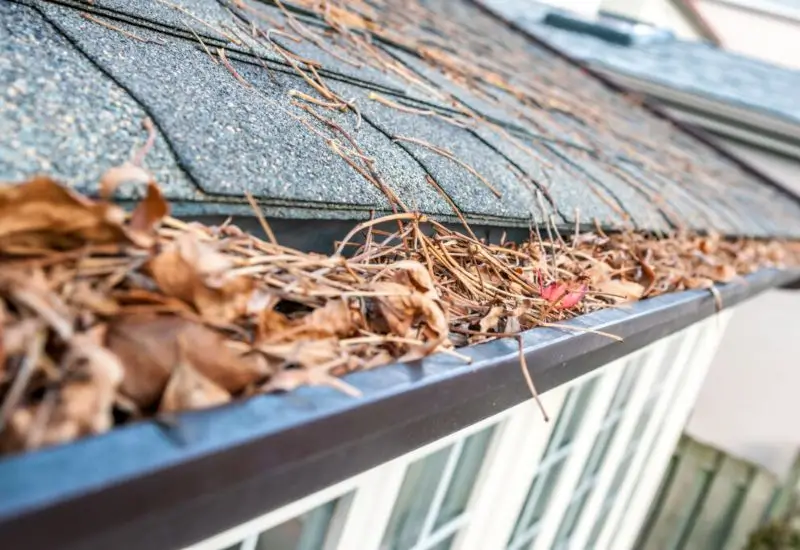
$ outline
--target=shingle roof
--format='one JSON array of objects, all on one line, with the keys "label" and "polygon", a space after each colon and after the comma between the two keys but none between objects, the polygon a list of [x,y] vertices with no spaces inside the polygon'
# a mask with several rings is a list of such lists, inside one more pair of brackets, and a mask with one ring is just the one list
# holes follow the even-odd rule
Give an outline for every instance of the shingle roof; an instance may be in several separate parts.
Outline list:
[{"label": "shingle roof", "polygon": [[[595,219],[608,228],[624,227],[629,219],[638,229],[659,230],[682,227],[746,235],[800,235],[800,206],[791,197],[767,185],[711,147],[658,118],[467,2],[430,1],[412,11],[403,3],[350,3],[350,19],[323,20],[324,15],[308,11],[314,3],[286,4],[289,14],[315,33],[311,38],[293,29],[281,7],[266,2],[210,0],[97,0],[93,2],[31,0],[0,5],[0,86],[5,97],[0,108],[0,131],[11,138],[0,141],[0,180],[20,179],[40,170],[57,174],[79,187],[90,190],[105,167],[125,160],[146,135],[138,126],[146,115],[154,120],[159,134],[146,162],[181,213],[249,213],[243,193],[250,190],[265,206],[266,215],[287,218],[367,218],[372,210],[389,212],[393,206],[380,186],[391,188],[400,205],[453,221],[451,199],[470,221],[511,228],[543,220],[539,191],[553,203],[556,223],[564,226]],[[271,37],[299,57],[316,61],[321,82],[356,109],[330,110],[316,104],[327,101],[262,37],[256,43],[245,36],[256,26],[298,33],[299,43],[277,32]],[[291,99],[299,92],[315,99],[310,105],[340,129],[312,117]],[[223,48],[240,81],[218,60],[211,59],[205,49]],[[452,153],[452,159],[413,140],[421,140]],[[356,21],[351,31],[332,30],[343,21]],[[447,193],[444,198],[428,176]]]},{"label": "shingle roof", "polygon": [[800,104],[796,100],[796,92],[800,87],[800,71],[782,67],[722,49],[704,42],[673,40],[629,46],[617,45],[599,38],[543,24],[542,19],[551,8],[536,3],[516,0],[481,0],[484,5],[515,24],[575,58],[597,66],[684,92],[698,95],[721,102],[756,111],[789,121],[800,122]]}]

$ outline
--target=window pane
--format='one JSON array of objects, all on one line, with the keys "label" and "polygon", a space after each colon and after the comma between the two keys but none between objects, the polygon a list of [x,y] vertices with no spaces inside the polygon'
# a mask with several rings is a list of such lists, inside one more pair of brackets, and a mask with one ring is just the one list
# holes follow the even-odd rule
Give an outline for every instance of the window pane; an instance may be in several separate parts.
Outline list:
[{"label": "window pane", "polygon": [[419,460],[410,465],[407,469],[404,480],[381,546],[382,550],[407,550],[415,545],[421,533],[424,522],[444,471],[447,460],[452,450],[452,445]]},{"label": "window pane", "polygon": [[256,550],[320,550],[324,547],[333,515],[341,499],[336,499],[270,529],[260,534],[256,544]]},{"label": "window pane", "polygon": [[573,533],[581,516],[581,514],[590,494],[590,490],[585,490],[578,498],[574,498],[568,507],[558,531],[556,535],[554,546],[559,549],[565,547]]},{"label": "window pane", "polygon": [[[560,435],[560,439],[556,447],[562,448],[571,443],[580,427],[585,413],[591,401],[592,393],[599,377],[595,376],[583,384],[578,388],[570,391],[570,398],[574,395],[575,399],[574,408],[569,416],[563,431]],[[550,449],[548,444],[548,454]],[[555,429],[553,434],[556,435]]]},{"label": "window pane", "polygon": [[[523,542],[522,538],[533,539],[533,527],[543,516],[559,480],[561,472],[569,452],[569,446],[577,433],[581,425],[599,377],[595,376],[582,384],[570,390],[566,398],[541,461],[542,466],[531,484],[525,503],[519,515],[513,532],[508,543],[509,547],[517,547]],[[563,454],[555,458],[556,452],[563,450]]]},{"label": "window pane", "polygon": [[468,437],[465,442],[451,481],[434,527],[436,529],[459,516],[464,512],[494,432],[494,427],[491,427]]},{"label": "window pane", "polygon": [[455,539],[455,535],[451,535],[450,537],[430,548],[427,550],[449,550],[452,546]]},{"label": "window pane", "polygon": [[534,481],[526,503],[526,508],[531,508],[527,512],[527,519],[525,510],[520,514],[511,541],[516,543],[518,538],[531,529],[534,525],[540,521],[545,512],[559,480],[562,469],[566,461],[560,460],[549,468],[537,475]]}]

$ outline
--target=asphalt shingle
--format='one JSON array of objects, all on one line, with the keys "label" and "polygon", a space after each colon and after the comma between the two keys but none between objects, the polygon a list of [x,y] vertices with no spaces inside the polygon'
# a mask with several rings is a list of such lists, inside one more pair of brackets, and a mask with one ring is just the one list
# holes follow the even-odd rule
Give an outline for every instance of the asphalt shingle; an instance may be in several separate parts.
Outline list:
[{"label": "asphalt shingle", "polygon": [[[147,159],[170,198],[179,202],[179,212],[218,214],[247,212],[245,191],[255,194],[270,216],[357,219],[393,209],[386,188],[406,206],[452,222],[451,199],[471,222],[509,227],[544,221],[537,196],[539,191],[556,206],[560,225],[596,220],[608,228],[624,228],[629,217],[639,228],[662,231],[683,221],[691,227],[740,234],[800,234],[800,207],[700,142],[650,114],[466,2],[427,1],[421,5],[389,3],[366,14],[350,14],[352,37],[338,32],[343,20],[324,19],[288,2],[283,3],[306,29],[291,28],[280,8],[263,2],[212,0],[96,0],[91,4],[69,0],[26,0],[38,10],[6,3],[2,13],[4,33],[13,39],[2,42],[5,92],[12,95],[12,108],[0,111],[0,125],[13,140],[0,143],[0,174],[15,179],[56,166],[56,172],[88,189],[104,167],[125,160],[145,136],[139,121],[150,115],[158,127],[156,146]],[[297,67],[262,40],[267,28],[283,29],[272,36],[295,55]],[[392,140],[400,135],[450,151],[461,163],[413,142]],[[465,126],[452,123],[452,117],[467,106],[477,117]],[[314,119],[301,105],[330,121]],[[191,27],[205,42],[201,45],[187,27]],[[443,188],[444,198],[427,176]],[[217,58],[224,49],[229,62]]]}]

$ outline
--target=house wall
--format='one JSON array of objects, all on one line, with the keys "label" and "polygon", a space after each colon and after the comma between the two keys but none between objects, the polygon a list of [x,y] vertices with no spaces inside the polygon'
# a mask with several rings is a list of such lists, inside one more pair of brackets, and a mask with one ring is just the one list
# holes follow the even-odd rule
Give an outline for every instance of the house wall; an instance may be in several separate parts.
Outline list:
[{"label": "house wall", "polygon": [[755,0],[696,0],[696,7],[721,39],[723,45],[726,49],[761,59],[775,64],[800,69],[800,8],[795,16],[788,11],[781,15],[757,9],[770,6],[768,2]]},{"label": "house wall", "polygon": [[679,38],[690,40],[700,38],[700,35],[671,0],[603,0],[598,7],[603,10],[671,29]]},{"label": "house wall", "polygon": [[626,550],[632,548],[720,338],[730,316],[727,310],[543,394],[542,401],[552,420],[546,422],[533,399],[286,506],[193,545],[189,550],[388,550],[570,550],[580,548],[599,550]]},{"label": "house wall", "polygon": [[[800,402],[797,391],[800,386],[800,325],[797,320],[800,309],[800,291],[775,290],[765,293],[737,308],[702,388],[686,430],[691,435],[740,457],[761,464],[781,476],[789,470],[800,442]],[[800,161],[723,139],[725,146],[788,187],[800,194]]]}]

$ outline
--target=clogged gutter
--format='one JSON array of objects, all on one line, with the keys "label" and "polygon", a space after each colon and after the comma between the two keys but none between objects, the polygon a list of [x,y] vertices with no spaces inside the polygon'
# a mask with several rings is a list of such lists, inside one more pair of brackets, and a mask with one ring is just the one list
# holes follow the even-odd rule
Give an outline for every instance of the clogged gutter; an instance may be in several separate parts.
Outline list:
[{"label": "clogged gutter", "polygon": [[[306,253],[242,232],[236,225],[208,226],[168,218],[169,207],[152,178],[135,163],[110,170],[101,183],[101,200],[86,198],[46,177],[0,187],[0,447],[5,453],[32,449],[106,431],[117,425],[166,412],[215,406],[260,393],[288,390],[304,384],[327,384],[358,395],[336,376],[396,361],[410,361],[436,352],[459,355],[455,348],[539,326],[556,326],[564,319],[624,302],[691,288],[708,288],[762,268],[800,265],[798,242],[735,240],[684,233],[659,238],[635,233],[576,233],[565,239],[549,230],[549,239],[534,231],[527,242],[490,244],[413,213],[396,214],[356,225],[331,256]],[[147,187],[146,198],[128,215],[108,198],[122,180],[137,180]],[[273,235],[263,217],[265,235]]]}]

